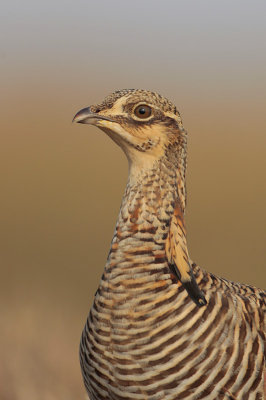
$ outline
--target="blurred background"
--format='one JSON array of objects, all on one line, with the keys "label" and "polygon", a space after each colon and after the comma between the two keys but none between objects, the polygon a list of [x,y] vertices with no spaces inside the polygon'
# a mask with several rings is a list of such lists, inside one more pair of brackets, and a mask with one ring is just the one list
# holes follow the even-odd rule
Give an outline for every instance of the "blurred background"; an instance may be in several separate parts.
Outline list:
[{"label": "blurred background", "polygon": [[265,1],[225,0],[184,0],[144,1],[98,0],[52,1],[15,0],[1,4],[0,27],[1,140],[0,153],[1,174],[0,219],[1,227],[0,336],[0,400],[62,400],[85,399],[78,358],[79,338],[106,259],[127,176],[127,162],[121,150],[100,131],[92,127],[71,124],[72,117],[81,108],[100,101],[113,90],[124,88],[143,88],[157,91],[171,100],[177,105],[189,134],[187,230],[191,257],[204,268],[226,278],[263,287],[266,280],[264,248],[265,244],[265,155],[266,23],[265,19],[266,5]]}]

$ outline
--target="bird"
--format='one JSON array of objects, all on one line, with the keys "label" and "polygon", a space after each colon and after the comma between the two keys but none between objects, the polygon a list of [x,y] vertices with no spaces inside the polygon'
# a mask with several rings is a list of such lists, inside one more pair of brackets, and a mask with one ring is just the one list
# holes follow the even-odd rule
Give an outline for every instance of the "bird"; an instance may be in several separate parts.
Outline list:
[{"label": "bird", "polygon": [[266,292],[252,286],[233,282],[216,276],[194,263],[189,256],[185,220],[186,197],[187,134],[176,106],[158,93],[142,89],[121,89],[107,96],[101,103],[84,108],[74,116],[74,122],[96,126],[106,133],[123,151],[128,159],[129,173],[107,261],[82,334],[80,344],[80,362],[84,382],[89,398],[93,400],[182,400],[223,400],[258,400],[264,398],[265,366],[265,326]]}]

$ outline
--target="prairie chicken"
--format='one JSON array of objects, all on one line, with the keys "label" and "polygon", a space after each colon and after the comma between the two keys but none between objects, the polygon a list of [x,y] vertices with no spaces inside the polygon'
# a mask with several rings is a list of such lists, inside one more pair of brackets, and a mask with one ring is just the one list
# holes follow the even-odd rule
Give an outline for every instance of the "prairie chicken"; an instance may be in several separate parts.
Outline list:
[{"label": "prairie chicken", "polygon": [[129,399],[170,400],[227,399],[256,400],[263,399],[265,357],[265,291],[219,278],[207,272],[191,261],[188,253],[184,217],[186,198],[185,176],[186,168],[187,135],[176,107],[164,97],[150,91],[129,89],[114,92],[101,103],[81,110],[74,116],[74,121],[97,126],[122,148],[129,160],[129,176],[107,262],[82,335],[80,347],[80,358],[83,377],[89,397],[94,400],[110,399],[114,400]]}]

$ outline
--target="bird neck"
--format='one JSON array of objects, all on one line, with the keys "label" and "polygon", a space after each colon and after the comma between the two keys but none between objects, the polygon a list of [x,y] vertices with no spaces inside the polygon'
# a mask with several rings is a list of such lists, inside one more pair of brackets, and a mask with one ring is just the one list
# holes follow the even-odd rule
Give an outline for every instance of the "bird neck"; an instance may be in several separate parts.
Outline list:
[{"label": "bird neck", "polygon": [[107,264],[115,265],[116,263],[130,258],[130,254],[140,255],[145,253],[160,254],[165,253],[165,243],[169,230],[171,219],[177,207],[183,218],[185,207],[185,200],[186,200],[184,175],[179,169],[175,169],[171,163],[166,160],[161,160],[154,163],[151,168],[136,167],[131,165],[129,171],[129,178],[123,198],[118,218],[110,252]]},{"label": "bird neck", "polygon": [[150,207],[152,212],[158,213],[163,212],[166,206],[164,200],[171,197],[173,201],[178,202],[183,214],[185,214],[186,200],[185,167],[183,167],[183,162],[175,164],[166,157],[155,161],[146,157],[143,163],[129,163],[129,175],[125,193],[123,199],[121,209],[124,204],[128,205],[134,201],[136,192],[138,197],[142,197],[141,204],[146,204]]},{"label": "bird neck", "polygon": [[123,288],[123,294],[131,289],[131,295],[135,296],[135,287],[152,287],[155,291],[160,288],[167,289],[172,283],[172,279],[179,281],[186,290],[191,299],[200,307],[207,304],[204,295],[198,287],[195,275],[190,260],[187,247],[186,232],[184,221],[184,197],[180,198],[182,178],[177,170],[171,169],[171,163],[156,163],[153,168],[138,173],[141,180],[130,175],[123,199],[114,236],[102,281],[104,286],[108,280],[107,289],[116,291],[117,287]]}]

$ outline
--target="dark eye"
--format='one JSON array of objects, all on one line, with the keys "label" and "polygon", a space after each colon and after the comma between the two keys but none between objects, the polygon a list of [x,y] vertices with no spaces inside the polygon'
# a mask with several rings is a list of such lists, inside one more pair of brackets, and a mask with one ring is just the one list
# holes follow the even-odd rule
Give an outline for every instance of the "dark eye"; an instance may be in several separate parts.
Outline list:
[{"label": "dark eye", "polygon": [[134,113],[138,118],[145,119],[149,117],[150,117],[152,111],[151,107],[150,107],[146,105],[140,105],[135,108]]}]

